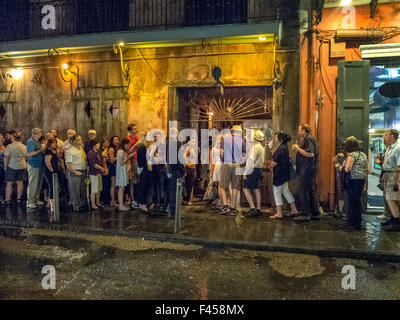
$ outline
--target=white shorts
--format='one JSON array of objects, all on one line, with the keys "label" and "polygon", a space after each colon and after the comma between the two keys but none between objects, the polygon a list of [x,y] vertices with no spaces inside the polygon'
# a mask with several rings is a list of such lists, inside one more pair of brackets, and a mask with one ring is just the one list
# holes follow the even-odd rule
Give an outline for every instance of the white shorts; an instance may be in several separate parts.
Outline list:
[{"label": "white shorts", "polygon": [[103,189],[102,184],[102,175],[96,175],[98,176],[90,175],[91,187],[91,193],[94,194],[100,193]]}]

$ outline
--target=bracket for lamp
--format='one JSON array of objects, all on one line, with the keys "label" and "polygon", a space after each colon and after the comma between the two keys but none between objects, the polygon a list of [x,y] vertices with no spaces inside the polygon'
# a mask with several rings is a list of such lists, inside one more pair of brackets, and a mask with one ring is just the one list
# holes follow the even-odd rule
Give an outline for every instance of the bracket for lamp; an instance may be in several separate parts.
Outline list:
[{"label": "bracket for lamp", "polygon": [[113,49],[115,54],[120,54],[121,70],[122,73],[126,81],[130,81],[131,74],[130,73],[130,68],[128,64],[124,62],[123,51],[122,53],[122,48],[124,45],[125,44],[121,42],[117,44],[115,44],[113,45]]},{"label": "bracket for lamp", "polygon": [[64,51],[60,49],[49,49],[48,54],[49,56],[53,56],[56,55],[59,59],[59,69],[60,75],[63,81],[69,83],[67,82],[72,82],[73,76],[74,75],[76,76],[77,80],[77,89],[79,86],[79,79],[80,71],[78,66],[74,65],[71,63],[62,63],[61,58],[59,51]]}]

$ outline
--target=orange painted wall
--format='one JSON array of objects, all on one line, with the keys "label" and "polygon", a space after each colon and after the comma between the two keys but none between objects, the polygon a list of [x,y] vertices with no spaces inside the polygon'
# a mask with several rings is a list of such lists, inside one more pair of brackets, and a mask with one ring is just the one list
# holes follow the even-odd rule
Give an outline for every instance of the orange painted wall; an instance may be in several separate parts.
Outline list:
[{"label": "orange painted wall", "polygon": [[[301,97],[300,118],[302,123],[309,123],[318,139],[320,146],[320,171],[318,181],[318,189],[321,203],[328,204],[333,210],[335,191],[335,180],[332,160],[336,152],[336,81],[338,74],[337,62],[342,59],[330,59],[330,48],[329,43],[323,43],[320,48],[320,41],[316,39],[314,33],[314,40],[310,41],[308,37],[303,35],[304,39],[301,50]],[[355,13],[355,27],[358,29],[390,27],[400,27],[400,3],[379,4],[374,19],[370,19],[370,9],[368,5],[354,7]],[[349,12],[341,8],[324,9],[322,21],[315,29],[323,31],[351,28],[346,22]],[[345,61],[361,60],[361,53],[357,46],[346,48]],[[386,41],[386,43],[400,43],[400,36]],[[320,89],[321,104],[318,104],[318,93]],[[369,44],[364,42],[359,44]]]}]

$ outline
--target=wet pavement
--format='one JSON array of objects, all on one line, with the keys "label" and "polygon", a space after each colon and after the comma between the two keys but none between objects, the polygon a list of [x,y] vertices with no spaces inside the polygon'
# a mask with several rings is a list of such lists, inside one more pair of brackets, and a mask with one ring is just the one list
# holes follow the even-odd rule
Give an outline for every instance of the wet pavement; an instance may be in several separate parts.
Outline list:
[{"label": "wet pavement", "polygon": [[[0,215],[0,225],[65,230],[112,235],[121,235],[131,237],[143,237],[147,239],[198,244],[220,247],[226,247],[285,252],[315,254],[321,256],[347,257],[362,259],[371,259],[400,262],[400,233],[388,233],[381,230],[380,222],[374,215],[363,215],[365,231],[345,231],[338,228],[338,221],[332,217],[327,215],[320,221],[314,221],[304,224],[294,223],[290,218],[279,221],[269,219],[269,214],[265,213],[261,218],[244,218],[242,214],[235,217],[219,216],[217,211],[212,209],[203,202],[198,202],[190,207],[183,207],[184,215],[182,231],[178,235],[174,235],[174,221],[159,215],[144,215],[134,211],[123,213],[107,208],[100,211],[89,213],[73,213],[63,214],[61,223],[52,223],[50,214],[45,211],[27,212],[20,208],[1,208]],[[248,211],[244,207],[243,212]]]},{"label": "wet pavement", "polygon": [[[265,252],[251,250],[219,249],[195,246],[99,235],[88,235],[62,231],[0,227],[0,299],[40,300],[44,299],[111,300],[115,299],[132,300],[157,299],[161,300],[224,299],[262,300],[260,299],[283,300],[295,299],[304,300],[318,299],[322,300],[341,299],[346,300],[369,299],[400,299],[400,264],[336,258],[321,258],[311,255]],[[45,265],[54,266],[56,273],[56,290],[43,290],[41,283],[44,276],[41,272]],[[355,289],[346,290],[342,288],[343,277],[342,270],[344,266],[353,266],[356,272]]]}]

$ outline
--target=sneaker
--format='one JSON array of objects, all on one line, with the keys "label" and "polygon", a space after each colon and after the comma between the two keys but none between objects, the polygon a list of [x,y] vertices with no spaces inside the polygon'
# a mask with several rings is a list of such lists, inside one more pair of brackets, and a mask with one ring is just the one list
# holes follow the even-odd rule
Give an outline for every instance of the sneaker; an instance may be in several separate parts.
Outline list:
[{"label": "sneaker", "polygon": [[237,216],[239,213],[240,212],[236,209],[232,208],[230,210],[230,216]]},{"label": "sneaker", "polygon": [[256,216],[259,217],[263,216],[263,212],[261,210],[257,209],[255,211]]},{"label": "sneaker", "polygon": [[39,207],[35,204],[28,204],[27,207],[27,209],[36,209]]},{"label": "sneaker", "polygon": [[37,206],[41,207],[45,205],[43,202],[39,201],[37,201],[36,204]]},{"label": "sneaker", "polygon": [[125,206],[121,207],[119,207],[118,210],[124,212],[130,211],[131,209],[129,207]]},{"label": "sneaker", "polygon": [[226,215],[230,212],[230,208],[228,206],[224,206],[220,212],[219,215]]},{"label": "sneaker", "polygon": [[139,209],[139,204],[135,201],[133,201],[131,205],[131,207],[134,211],[135,210]]},{"label": "sneaker", "polygon": [[400,223],[392,223],[389,225],[384,227],[383,229],[388,232],[399,232],[400,230]]},{"label": "sneaker", "polygon": [[392,216],[390,219],[385,222],[381,223],[381,226],[384,227],[391,225],[393,223],[394,219]]},{"label": "sneaker", "polygon": [[302,215],[294,218],[292,219],[296,222],[309,222],[311,220],[310,216],[306,215]]},{"label": "sneaker", "polygon": [[254,208],[252,209],[251,209],[246,213],[244,215],[245,217],[252,216],[253,215],[255,210],[257,209]]},{"label": "sneaker", "polygon": [[385,215],[383,214],[376,217],[378,218],[376,219],[381,220],[388,220],[389,218]]}]

